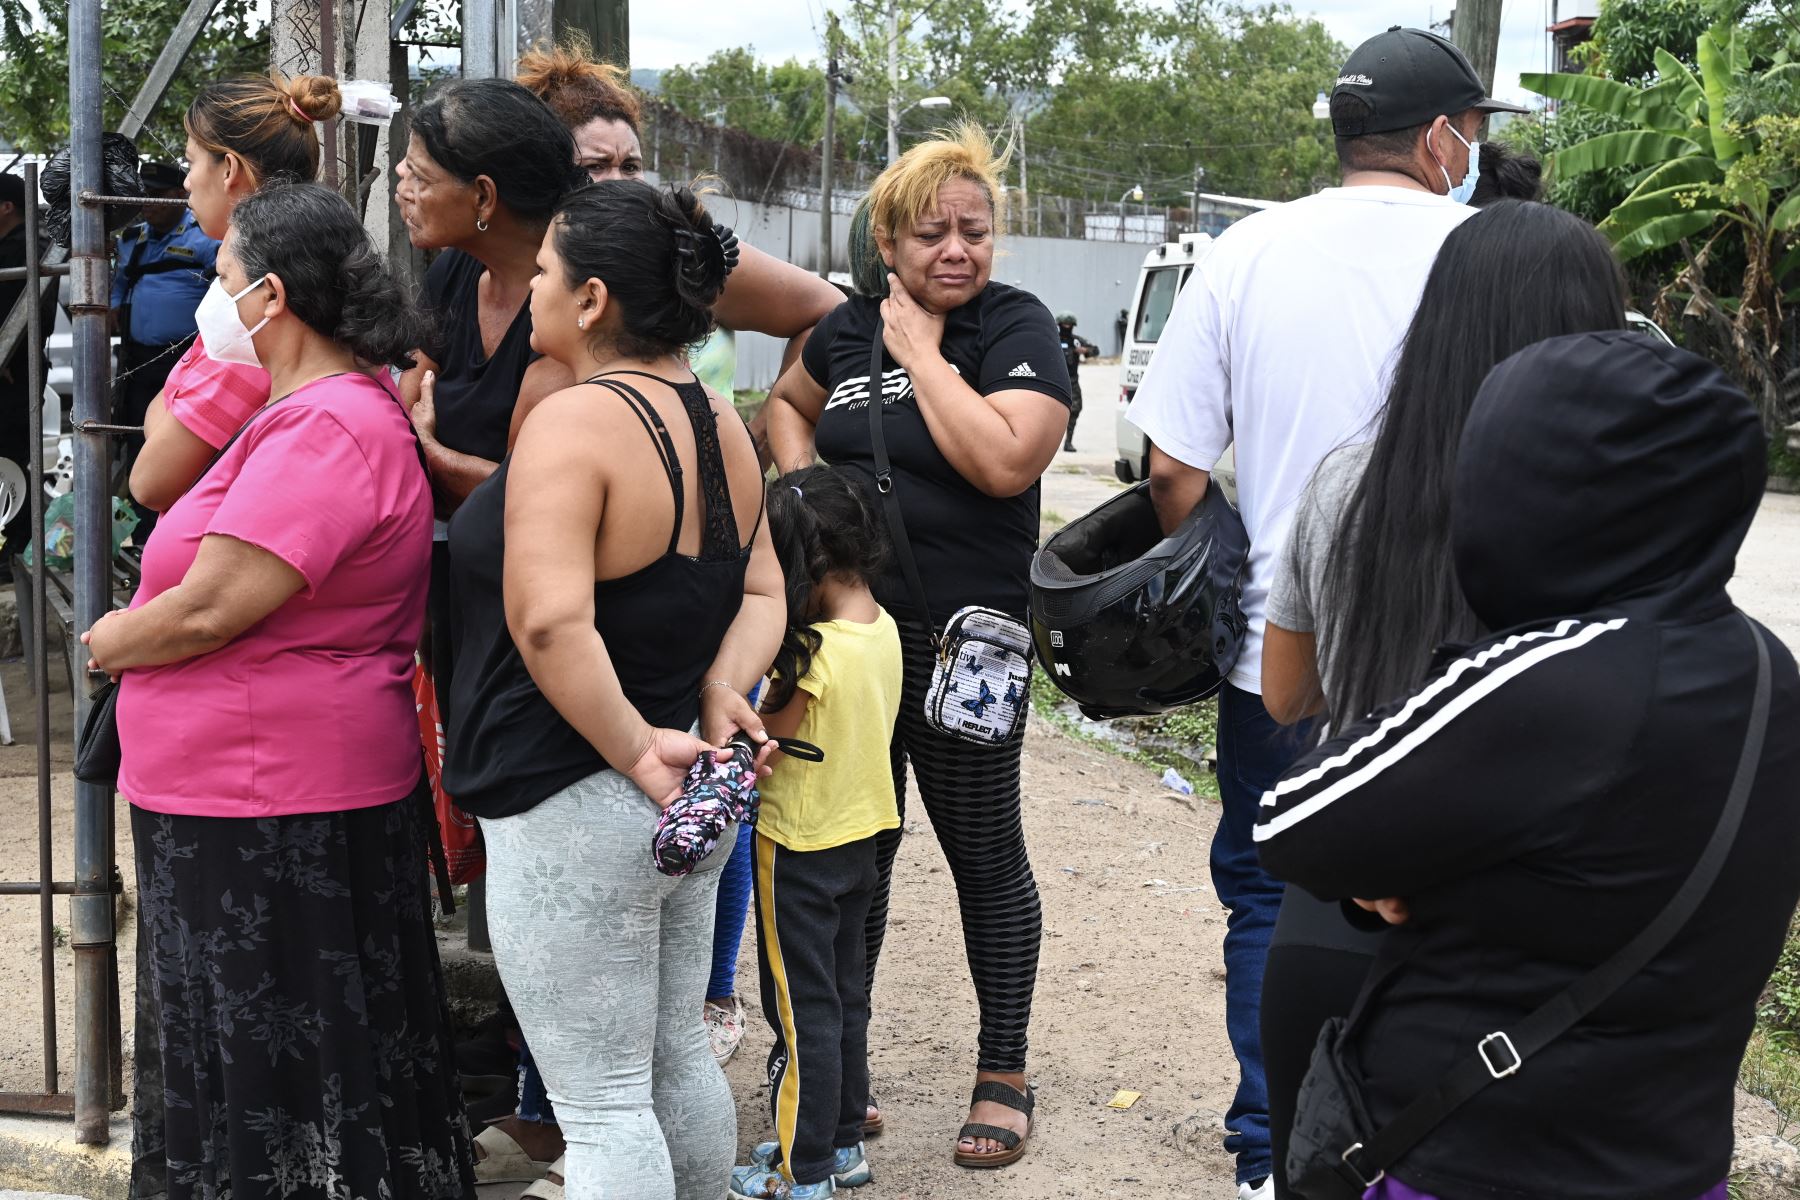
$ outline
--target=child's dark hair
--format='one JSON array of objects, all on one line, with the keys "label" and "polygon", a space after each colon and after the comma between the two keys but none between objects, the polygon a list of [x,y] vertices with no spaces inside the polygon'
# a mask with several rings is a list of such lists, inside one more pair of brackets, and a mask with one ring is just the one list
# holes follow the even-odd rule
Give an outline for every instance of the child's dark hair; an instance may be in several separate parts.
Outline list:
[{"label": "child's dark hair", "polygon": [[767,487],[767,512],[772,540],[785,578],[787,628],[773,665],[766,709],[773,712],[787,707],[823,641],[813,622],[817,620],[815,592],[827,576],[856,580],[872,585],[889,559],[888,532],[872,490],[847,471],[817,464],[783,476]]}]

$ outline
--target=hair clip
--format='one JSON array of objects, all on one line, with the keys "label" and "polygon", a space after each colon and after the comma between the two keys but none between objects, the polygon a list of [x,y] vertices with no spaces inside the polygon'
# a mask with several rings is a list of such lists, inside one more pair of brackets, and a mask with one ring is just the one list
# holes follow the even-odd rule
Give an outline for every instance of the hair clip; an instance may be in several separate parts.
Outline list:
[{"label": "hair clip", "polygon": [[739,242],[732,228],[716,222],[712,227],[712,233],[717,243],[720,253],[723,276],[727,277],[737,267],[740,257]]},{"label": "hair clip", "polygon": [[798,486],[790,485],[791,489],[796,496],[803,498],[804,494],[802,489]]}]

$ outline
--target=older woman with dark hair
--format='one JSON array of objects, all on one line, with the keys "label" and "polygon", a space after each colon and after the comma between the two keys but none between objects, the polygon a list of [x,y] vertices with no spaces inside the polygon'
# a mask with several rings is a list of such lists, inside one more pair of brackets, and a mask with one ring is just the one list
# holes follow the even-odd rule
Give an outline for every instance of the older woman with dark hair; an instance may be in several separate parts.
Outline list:
[{"label": "older woman with dark hair", "polygon": [[[1069,419],[1070,382],[1052,314],[1035,296],[992,280],[1000,161],[980,128],[967,127],[912,148],[878,178],[869,198],[870,226],[890,283],[886,299],[859,295],[820,322],[801,359],[770,392],[770,438],[778,467],[792,471],[820,456],[872,479],[876,474],[869,405],[878,394],[893,482],[925,594],[925,612],[897,576],[887,579],[877,596],[899,623],[905,655],[905,695],[891,752],[900,797],[909,761],[957,886],[968,959],[981,1011],[977,1081],[969,1119],[956,1141],[955,1162],[967,1167],[1000,1167],[1022,1156],[1033,1101],[1025,1077],[1027,1032],[1041,936],[1041,905],[1024,842],[1020,786],[1021,739],[981,746],[936,730],[924,720],[924,698],[934,663],[933,631],[964,606],[981,605],[1023,618],[1038,532],[1039,478],[1057,453]],[[890,876],[901,833],[898,829],[877,835],[881,883],[870,917],[868,962],[871,976],[885,929]],[[881,379],[869,378],[875,337],[882,338]]]},{"label": "older woman with dark hair", "polygon": [[219,276],[198,315],[210,353],[266,369],[271,396],[163,518],[144,555],[142,584],[128,611],[103,617],[85,636],[95,666],[119,678],[120,790],[131,804],[140,893],[160,1014],[168,1187],[175,1198],[265,1194],[324,1199],[346,1194],[452,1200],[472,1190],[471,1157],[448,1041],[448,1020],[426,890],[420,761],[410,684],[431,538],[431,496],[414,437],[396,394],[365,367],[406,364],[422,324],[343,198],[314,184],[269,187],[239,202],[218,257]]}]

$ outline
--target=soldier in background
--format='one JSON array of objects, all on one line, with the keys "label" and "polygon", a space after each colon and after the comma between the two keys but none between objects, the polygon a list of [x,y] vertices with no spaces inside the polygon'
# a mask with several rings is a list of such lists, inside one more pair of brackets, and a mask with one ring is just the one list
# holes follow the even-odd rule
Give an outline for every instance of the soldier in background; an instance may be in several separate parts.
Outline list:
[{"label": "soldier in background", "polygon": [[1073,333],[1078,318],[1072,313],[1065,310],[1056,316],[1060,340],[1070,378],[1072,397],[1069,420],[1063,449],[1068,452],[1074,451],[1073,432],[1082,410],[1082,394],[1078,368],[1084,359],[1097,356],[1099,352],[1098,346]]}]

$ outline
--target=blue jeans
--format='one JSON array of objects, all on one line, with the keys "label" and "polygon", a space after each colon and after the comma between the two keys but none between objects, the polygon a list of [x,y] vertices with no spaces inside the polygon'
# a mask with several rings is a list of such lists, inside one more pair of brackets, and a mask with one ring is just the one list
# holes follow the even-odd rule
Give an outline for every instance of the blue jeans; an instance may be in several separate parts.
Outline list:
[{"label": "blue jeans", "polygon": [[742,844],[732,849],[721,874],[716,902],[711,971],[706,997],[713,1000],[730,999],[735,993],[735,982],[740,946],[744,931],[753,883],[752,869],[754,858],[747,834]]},{"label": "blue jeans", "polygon": [[520,1096],[517,1113],[522,1120],[543,1124],[556,1124],[556,1117],[543,1080],[531,1055],[529,1048],[521,1036],[519,1063],[520,1080]]},{"label": "blue jeans", "polygon": [[1268,715],[1259,695],[1227,684],[1219,696],[1218,741],[1218,780],[1223,810],[1211,848],[1211,879],[1220,901],[1230,910],[1224,944],[1227,1033],[1239,1065],[1239,1085],[1226,1118],[1225,1149],[1237,1157],[1237,1182],[1254,1182],[1272,1174],[1267,1088],[1260,1034],[1260,1007],[1266,959],[1284,887],[1263,870],[1252,835],[1261,796],[1270,789],[1307,743],[1306,727],[1283,728]]}]

